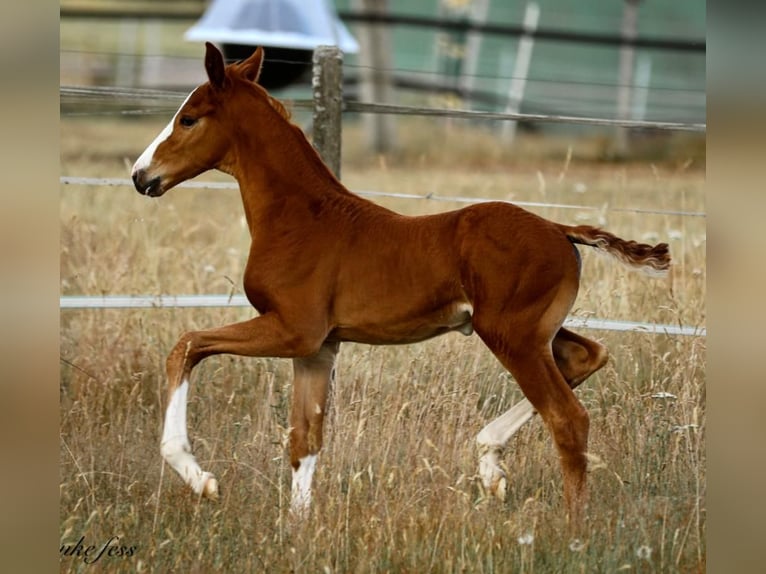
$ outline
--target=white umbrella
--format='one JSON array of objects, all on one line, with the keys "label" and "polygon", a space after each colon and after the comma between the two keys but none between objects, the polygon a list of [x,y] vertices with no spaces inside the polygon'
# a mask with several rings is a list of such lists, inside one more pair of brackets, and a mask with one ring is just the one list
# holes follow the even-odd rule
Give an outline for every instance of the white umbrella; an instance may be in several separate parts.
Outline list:
[{"label": "white umbrella", "polygon": [[338,17],[329,0],[214,0],[199,21],[185,33],[184,38],[190,41],[209,41],[218,43],[311,50],[320,45],[337,45],[344,53],[358,53],[359,45]]}]

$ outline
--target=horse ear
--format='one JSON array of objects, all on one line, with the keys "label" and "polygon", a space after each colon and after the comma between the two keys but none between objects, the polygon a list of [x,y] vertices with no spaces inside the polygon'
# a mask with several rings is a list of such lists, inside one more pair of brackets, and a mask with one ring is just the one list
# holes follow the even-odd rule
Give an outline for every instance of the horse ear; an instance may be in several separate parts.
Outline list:
[{"label": "horse ear", "polygon": [[205,66],[209,80],[212,86],[219,89],[224,86],[225,78],[225,65],[223,57],[220,51],[210,42],[206,42]]},{"label": "horse ear", "polygon": [[241,63],[240,68],[245,78],[254,83],[257,83],[259,77],[261,72],[264,56],[264,50],[260,45],[248,59]]}]

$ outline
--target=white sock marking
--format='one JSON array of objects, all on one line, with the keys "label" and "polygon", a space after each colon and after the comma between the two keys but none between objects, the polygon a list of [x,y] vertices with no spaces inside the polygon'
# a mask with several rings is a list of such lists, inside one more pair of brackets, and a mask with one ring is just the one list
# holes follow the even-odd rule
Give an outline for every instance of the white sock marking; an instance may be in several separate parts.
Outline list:
[{"label": "white sock marking", "polygon": [[293,471],[292,487],[291,508],[292,512],[299,514],[305,512],[309,508],[311,500],[311,487],[313,475],[315,470],[317,455],[308,455],[300,459],[298,469]]},{"label": "white sock marking", "polygon": [[211,473],[202,471],[191,451],[186,428],[186,408],[189,384],[185,379],[180,386],[174,391],[167,409],[161,445],[161,454],[170,465],[198,494],[202,493],[208,480],[212,477]]},{"label": "white sock marking", "polygon": [[165,423],[163,431],[162,443],[165,444],[171,440],[188,446],[188,442],[186,426],[186,407],[189,384],[185,379],[180,386],[174,391],[167,409]]},{"label": "white sock marking", "polygon": [[477,437],[477,441],[480,446],[491,446],[496,445],[503,448],[516,432],[527,422],[532,418],[536,412],[533,406],[527,399],[523,399],[499,417],[494,420],[484,427]]},{"label": "white sock marking", "polygon": [[484,427],[477,437],[477,443],[480,449],[479,468],[479,473],[485,488],[490,489],[506,474],[501,470],[499,456],[505,446],[515,433],[537,413],[528,399],[524,399]]}]

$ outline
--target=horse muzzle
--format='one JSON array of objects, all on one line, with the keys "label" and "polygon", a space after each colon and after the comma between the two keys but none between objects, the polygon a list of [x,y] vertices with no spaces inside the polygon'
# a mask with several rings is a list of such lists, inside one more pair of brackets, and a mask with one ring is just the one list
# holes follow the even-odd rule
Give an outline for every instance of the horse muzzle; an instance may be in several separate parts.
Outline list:
[{"label": "horse muzzle", "polygon": [[140,194],[152,197],[158,197],[164,193],[161,183],[161,177],[157,176],[150,179],[145,169],[139,169],[132,174],[132,178],[135,188]]}]

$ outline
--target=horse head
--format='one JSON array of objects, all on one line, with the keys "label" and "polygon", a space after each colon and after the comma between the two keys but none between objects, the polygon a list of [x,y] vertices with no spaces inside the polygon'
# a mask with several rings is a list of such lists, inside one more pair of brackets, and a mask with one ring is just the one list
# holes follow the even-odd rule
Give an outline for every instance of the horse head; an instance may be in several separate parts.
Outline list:
[{"label": "horse head", "polygon": [[234,159],[230,157],[232,121],[236,121],[236,113],[232,106],[233,94],[245,84],[257,84],[261,69],[264,53],[261,46],[246,60],[226,66],[221,52],[210,43],[206,43],[205,65],[208,81],[191,92],[169,123],[139,157],[132,168],[132,178],[138,193],[157,198],[178,184],[211,169],[217,169],[229,173]]}]

